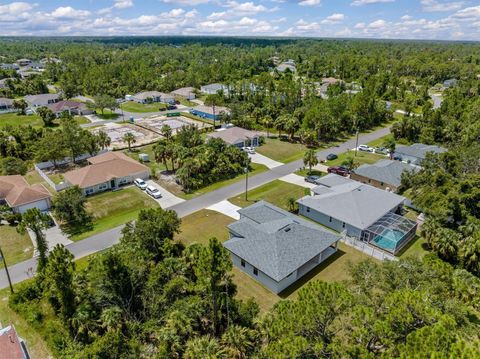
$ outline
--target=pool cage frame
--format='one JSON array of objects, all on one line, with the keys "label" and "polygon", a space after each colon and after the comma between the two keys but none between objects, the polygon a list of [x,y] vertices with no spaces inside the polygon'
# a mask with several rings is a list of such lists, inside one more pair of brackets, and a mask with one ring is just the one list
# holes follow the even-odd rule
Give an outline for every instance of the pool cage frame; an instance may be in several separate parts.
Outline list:
[{"label": "pool cage frame", "polygon": [[[395,255],[414,237],[417,229],[417,223],[400,215],[390,212],[383,216],[363,231],[361,237],[362,241],[366,242],[394,255]],[[379,236],[383,236],[390,231],[397,231],[403,234],[402,238],[397,242],[395,247],[393,250],[379,246],[375,243],[374,239]]]}]

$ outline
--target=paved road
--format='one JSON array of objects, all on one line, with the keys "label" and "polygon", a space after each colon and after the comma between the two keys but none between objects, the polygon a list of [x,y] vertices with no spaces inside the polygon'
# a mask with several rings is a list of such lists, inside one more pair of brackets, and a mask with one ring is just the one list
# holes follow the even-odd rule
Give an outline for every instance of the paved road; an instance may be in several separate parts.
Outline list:
[{"label": "paved road", "polygon": [[[240,181],[181,203],[168,208],[176,211],[179,217],[184,217],[197,211],[213,205],[221,201],[243,193],[245,190],[245,181]],[[85,256],[108,248],[117,243],[121,235],[123,225],[77,242],[72,243],[66,246],[74,255],[77,259]],[[304,166],[303,165],[303,160],[298,160],[272,169],[249,178],[248,184],[248,188],[252,189],[260,186],[289,174]],[[9,267],[12,282],[17,283],[22,281],[31,277],[36,266],[36,259],[31,259]],[[341,144],[318,152],[318,158],[323,161],[329,153],[339,154],[354,148],[356,143],[355,139],[351,139]],[[390,133],[390,128],[383,128],[367,134],[363,134],[359,136],[359,144],[366,143],[384,136]],[[0,272],[0,289],[8,286],[5,270],[3,268]]]}]

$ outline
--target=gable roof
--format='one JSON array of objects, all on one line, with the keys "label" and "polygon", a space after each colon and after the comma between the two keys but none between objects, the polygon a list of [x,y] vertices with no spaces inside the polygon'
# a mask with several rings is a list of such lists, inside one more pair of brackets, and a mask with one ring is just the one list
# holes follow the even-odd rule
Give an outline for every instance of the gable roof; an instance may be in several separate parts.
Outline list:
[{"label": "gable roof", "polygon": [[365,164],[361,166],[354,170],[355,173],[360,175],[371,179],[398,187],[400,186],[402,173],[405,171],[412,171],[417,172],[419,171],[419,167],[404,163],[399,161],[385,160],[381,160],[374,164]]},{"label": "gable roof", "polygon": [[85,188],[89,187],[110,181],[111,179],[124,177],[141,173],[150,169],[147,166],[143,165],[121,152],[107,152],[105,153],[88,159],[89,165],[82,168],[65,173],[64,178],[73,185],[77,185],[81,188]]},{"label": "gable roof", "polygon": [[29,358],[26,348],[22,343],[23,341],[19,338],[15,329],[13,325],[10,325],[0,330],[0,359],[24,359]]},{"label": "gable roof", "polygon": [[365,229],[388,212],[404,202],[405,198],[396,194],[389,192],[334,174],[330,174],[320,179],[320,186],[313,188],[314,196],[306,196],[297,201],[299,203],[340,221],[350,224],[359,229]]},{"label": "gable roof", "polygon": [[395,151],[396,154],[401,154],[419,158],[423,160],[428,152],[432,152],[436,154],[447,152],[447,149],[434,145],[428,145],[420,143],[416,143],[409,146],[398,146]]},{"label": "gable roof", "polygon": [[61,112],[67,110],[78,109],[83,110],[87,108],[86,104],[85,104],[81,102],[68,100],[65,100],[47,105],[46,107],[53,111],[54,113]]},{"label": "gable roof", "polygon": [[0,106],[8,107],[12,107],[13,105],[14,100],[12,99],[0,97]]},{"label": "gable roof", "polygon": [[280,281],[340,239],[338,235],[328,231],[317,225],[292,214],[264,201],[259,201],[253,205],[240,210],[241,219],[228,226],[232,234],[232,238],[224,243],[225,248],[246,261],[276,281]]},{"label": "gable roof", "polygon": [[172,96],[170,95],[162,92],[156,91],[143,91],[145,92],[140,92],[135,94],[134,97],[140,99],[145,100],[149,98],[153,98],[157,97],[162,98],[166,97],[170,98]]},{"label": "gable roof", "polygon": [[[213,106],[200,105],[195,107],[191,110],[194,112],[201,112],[213,115]],[[224,113],[230,113],[229,109],[225,107],[221,106],[215,106],[215,114],[218,115],[223,112]]]},{"label": "gable roof", "polygon": [[50,192],[41,184],[29,185],[23,177],[19,175],[13,175],[9,176],[0,176],[0,199],[4,199],[10,207],[16,207],[44,199],[50,198],[51,196]]},{"label": "gable roof", "polygon": [[228,86],[218,83],[211,83],[213,84],[209,84],[201,86],[201,90],[204,91],[217,91],[215,92],[222,90],[224,91],[228,91]]},{"label": "gable roof", "polygon": [[189,96],[194,93],[195,89],[196,88],[190,87],[184,87],[175,90],[171,92],[171,94],[181,96]]},{"label": "gable roof", "polygon": [[24,97],[25,101],[28,101],[26,102],[36,104],[39,103],[46,103],[51,100],[55,100],[59,99],[59,95],[57,94],[40,94],[36,95],[28,95]]},{"label": "gable roof", "polygon": [[230,128],[222,129],[208,134],[207,136],[210,138],[219,138],[229,144],[234,144],[245,141],[247,139],[251,139],[255,137],[259,137],[259,132],[247,130],[239,127],[232,127]]}]

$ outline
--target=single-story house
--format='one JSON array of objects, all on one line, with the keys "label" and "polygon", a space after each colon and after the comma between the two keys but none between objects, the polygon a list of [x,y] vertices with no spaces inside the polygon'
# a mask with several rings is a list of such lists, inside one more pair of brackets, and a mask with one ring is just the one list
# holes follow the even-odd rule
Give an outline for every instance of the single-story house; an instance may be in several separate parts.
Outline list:
[{"label": "single-story house", "polygon": [[387,160],[381,160],[373,164],[364,164],[357,168],[351,173],[350,178],[359,182],[371,185],[378,188],[394,192],[396,193],[401,184],[401,179],[402,173],[411,171],[412,172],[417,172],[421,169],[417,166],[397,161]]},{"label": "single-story house", "polygon": [[28,95],[24,97],[25,100],[29,106],[34,108],[37,107],[46,106],[53,103],[60,101],[60,97],[59,94],[52,94],[48,94]]},{"label": "single-story house", "polygon": [[276,68],[278,72],[285,72],[287,69],[291,71],[291,72],[295,72],[296,70],[296,65],[294,60],[290,59],[288,60],[283,62],[279,64]]},{"label": "single-story house", "polygon": [[200,92],[201,92],[205,94],[216,94],[220,91],[223,91],[224,95],[228,95],[229,91],[229,87],[223,84],[217,83],[212,83],[214,84],[210,84],[202,86],[201,85]]},{"label": "single-story house", "polygon": [[258,132],[245,129],[238,127],[232,127],[228,128],[222,128],[207,135],[208,138],[220,138],[225,142],[230,145],[236,146],[240,148],[248,146],[252,146],[256,147],[260,145],[259,141],[260,135]]},{"label": "single-story house", "polygon": [[434,145],[427,145],[419,143],[414,144],[409,146],[397,146],[395,153],[395,157],[397,157],[403,161],[417,165],[420,165],[422,161],[426,158],[426,154],[430,152],[436,154],[447,152],[447,149]]},{"label": "single-story house", "polygon": [[140,92],[134,95],[126,95],[126,100],[133,101],[143,104],[158,102],[165,103],[173,103],[176,101],[172,95],[157,91],[143,91],[145,92]]},{"label": "single-story house", "polygon": [[0,359],[30,359],[31,357],[28,351],[25,341],[20,337],[18,335],[13,324],[8,326],[0,329]]},{"label": "single-story house", "polygon": [[239,210],[240,219],[228,226],[230,237],[223,245],[231,254],[232,262],[236,267],[264,285],[275,293],[280,293],[320,264],[337,251],[340,236],[328,231],[317,225],[292,214],[265,201],[260,201],[250,206]]},{"label": "single-story house", "polygon": [[453,79],[448,79],[443,82],[443,86],[446,88],[448,88],[452,87],[456,85],[458,81],[456,78],[451,78]]},{"label": "single-story house", "polygon": [[15,111],[15,110],[13,106],[13,100],[11,99],[0,97],[0,113],[8,112],[12,112]]},{"label": "single-story house", "polygon": [[219,118],[222,113],[225,114],[230,114],[230,110],[228,108],[220,106],[209,106],[202,105],[194,107],[190,111],[190,113],[196,116],[212,120],[219,120]]},{"label": "single-story house", "polygon": [[14,63],[3,63],[0,65],[0,69],[5,70],[18,70],[20,68],[18,64]]},{"label": "single-story house", "polygon": [[70,171],[64,174],[64,181],[72,186],[76,185],[80,187],[84,195],[90,195],[104,191],[117,189],[122,186],[132,183],[137,177],[145,180],[149,178],[150,172],[150,168],[138,162],[121,152],[107,152],[88,159],[89,165],[82,168]]},{"label": "single-story house", "polygon": [[195,99],[195,88],[191,87],[184,87],[175,90],[171,92],[171,95],[175,97],[179,97],[184,99],[189,100]]},{"label": "single-story house", "polygon": [[50,104],[45,107],[49,108],[58,118],[65,111],[72,115],[89,115],[93,113],[93,110],[89,109],[86,104],[81,102],[68,100],[65,100]]},{"label": "single-story house", "polygon": [[20,66],[21,66],[21,67],[30,65],[32,62],[32,60],[30,59],[22,58],[24,59],[19,59],[15,62]]},{"label": "single-story house", "polygon": [[28,209],[33,208],[37,208],[42,211],[48,210],[51,206],[51,193],[41,184],[29,185],[25,179],[20,175],[12,175],[8,176],[0,176],[0,203],[3,203],[7,205],[16,213],[23,213]]},{"label": "single-story house", "polygon": [[376,246],[393,254],[397,253],[414,237],[416,229],[416,223],[398,215],[406,198],[335,174],[329,174],[319,179],[319,186],[312,189],[313,195],[304,197],[298,200],[300,214],[338,232],[343,232],[349,236]]}]

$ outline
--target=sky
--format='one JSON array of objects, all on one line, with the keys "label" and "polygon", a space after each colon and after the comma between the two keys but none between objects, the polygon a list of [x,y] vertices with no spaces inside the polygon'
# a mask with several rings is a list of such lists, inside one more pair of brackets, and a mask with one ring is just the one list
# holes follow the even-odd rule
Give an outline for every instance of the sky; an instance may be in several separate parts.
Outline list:
[{"label": "sky", "polygon": [[480,0],[285,0],[113,0],[55,1],[47,0],[12,2],[0,1],[0,36],[23,35],[46,36],[92,35],[96,36],[135,35],[196,35],[310,37],[420,39],[449,40],[480,40]]}]

